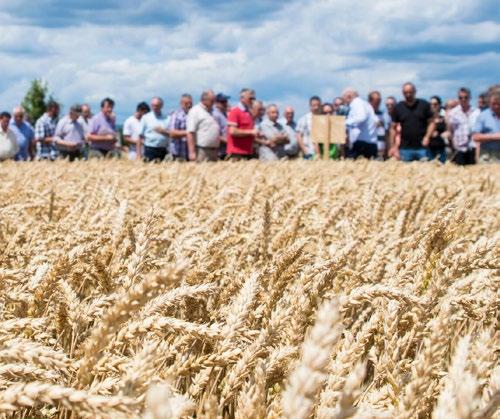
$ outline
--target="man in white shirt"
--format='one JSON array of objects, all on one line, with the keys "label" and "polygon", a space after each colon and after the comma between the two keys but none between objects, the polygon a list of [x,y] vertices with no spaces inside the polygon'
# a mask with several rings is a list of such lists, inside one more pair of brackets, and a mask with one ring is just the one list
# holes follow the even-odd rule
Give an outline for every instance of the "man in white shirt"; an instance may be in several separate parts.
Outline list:
[{"label": "man in white shirt", "polygon": [[377,144],[377,126],[378,120],[372,107],[368,102],[363,100],[359,97],[358,92],[351,88],[349,88],[343,91],[342,97],[344,101],[349,107],[349,112],[346,121],[346,126],[348,131],[349,147],[350,148],[349,157],[356,159],[357,157],[376,158],[378,153]]},{"label": "man in white shirt", "polygon": [[11,116],[8,112],[2,112],[0,115],[0,161],[4,160],[13,159],[18,151],[19,147],[18,147],[15,134],[9,127]]},{"label": "man in white shirt", "polygon": [[313,114],[320,115],[322,111],[321,100],[318,96],[312,96],[309,101],[310,111],[305,115],[299,119],[297,126],[297,140],[300,148],[303,154],[303,158],[307,160],[313,159],[315,155],[319,155],[319,147],[317,142],[311,137],[312,125],[312,118]]},{"label": "man in white shirt", "polygon": [[125,121],[123,128],[123,137],[125,144],[129,146],[128,156],[129,160],[141,160],[143,153],[142,151],[143,145],[142,126],[141,121],[142,117],[150,111],[149,104],[142,102],[136,106],[136,112]]},{"label": "man in white shirt", "polygon": [[218,160],[221,137],[219,124],[212,113],[215,100],[215,93],[211,90],[207,90],[202,93],[200,102],[189,110],[186,123],[188,150],[188,156],[190,161],[205,162],[210,161],[214,162]]}]

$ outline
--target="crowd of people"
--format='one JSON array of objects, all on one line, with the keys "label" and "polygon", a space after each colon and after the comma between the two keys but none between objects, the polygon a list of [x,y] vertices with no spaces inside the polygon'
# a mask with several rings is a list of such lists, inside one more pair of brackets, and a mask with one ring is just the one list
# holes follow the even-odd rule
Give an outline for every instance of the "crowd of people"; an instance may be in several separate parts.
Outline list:
[{"label": "crowd of people", "polygon": [[[89,105],[73,105],[64,117],[60,118],[60,105],[53,100],[48,103],[44,114],[37,121],[29,121],[23,108],[19,105],[11,113],[5,112],[0,113],[0,160],[13,159],[19,161],[35,160],[80,159],[127,156],[130,160],[159,161],[170,160],[203,162],[207,161],[259,159],[265,161],[302,158],[310,160],[325,156],[330,159],[363,157],[382,160],[393,158],[404,161],[437,160],[444,163],[448,160],[460,165],[467,165],[482,161],[500,161],[500,85],[491,86],[487,93],[481,94],[476,107],[471,104],[471,91],[463,86],[458,91],[457,98],[443,102],[439,96],[432,96],[429,101],[417,97],[415,84],[405,83],[402,88],[403,100],[398,102],[394,96],[387,97],[382,111],[382,97],[379,91],[371,91],[365,101],[355,89],[349,88],[331,102],[323,102],[317,95],[309,99],[309,112],[296,121],[293,106],[284,107],[282,119],[278,105],[264,103],[256,98],[255,90],[245,88],[241,90],[238,103],[231,107],[228,95],[207,90],[202,93],[199,102],[193,106],[193,97],[187,93],[181,96],[178,109],[169,115],[164,112],[164,101],[159,97],[154,97],[150,103],[142,102],[138,104],[134,113],[124,122],[122,132],[118,132],[113,100],[109,98],[102,99],[100,111],[93,116]],[[330,143],[328,151],[313,137],[313,115],[339,115],[345,118],[346,136]]]}]

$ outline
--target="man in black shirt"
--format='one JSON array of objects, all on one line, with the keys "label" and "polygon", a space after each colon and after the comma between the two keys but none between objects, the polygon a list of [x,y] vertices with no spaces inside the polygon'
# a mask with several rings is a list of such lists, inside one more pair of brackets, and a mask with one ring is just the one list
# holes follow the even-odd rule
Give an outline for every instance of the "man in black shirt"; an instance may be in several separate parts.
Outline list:
[{"label": "man in black shirt", "polygon": [[[434,130],[433,114],[429,104],[426,100],[416,98],[416,87],[411,83],[405,83],[403,86],[403,93],[405,100],[398,103],[393,111],[392,118],[393,122],[390,130],[391,148],[390,155],[405,161],[416,161],[425,159],[427,157],[426,148],[429,143],[431,134]],[[400,141],[397,140],[397,125],[401,124],[401,132]]]}]

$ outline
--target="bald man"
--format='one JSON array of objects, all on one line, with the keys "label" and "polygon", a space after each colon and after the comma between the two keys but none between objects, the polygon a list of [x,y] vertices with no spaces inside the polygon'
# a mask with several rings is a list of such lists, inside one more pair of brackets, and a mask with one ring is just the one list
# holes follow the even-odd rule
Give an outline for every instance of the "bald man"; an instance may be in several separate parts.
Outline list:
[{"label": "bald man", "polygon": [[20,106],[13,109],[13,119],[10,123],[10,128],[15,135],[18,148],[18,151],[15,157],[15,161],[25,161],[34,159],[35,136],[34,131],[31,125],[25,121],[25,110]]},{"label": "bald man", "polygon": [[275,161],[286,157],[285,146],[290,142],[288,134],[284,129],[284,128],[278,121],[279,115],[279,111],[276,105],[272,104],[267,107],[266,114],[267,116],[260,125],[260,130],[263,136],[263,137],[256,140],[259,145],[259,161]]},{"label": "bald man", "polygon": [[154,97],[151,101],[151,111],[145,115],[143,117],[141,121],[142,127],[142,135],[144,138],[144,159],[149,162],[155,161],[153,162],[163,161],[168,154],[169,142],[169,119],[163,112],[164,103],[162,98],[158,97]]},{"label": "bald man", "polygon": [[288,136],[290,142],[284,146],[286,155],[290,159],[298,157],[300,149],[297,140],[297,124],[295,120],[295,109],[291,106],[286,106],[283,113],[283,117],[279,121],[283,127]]}]

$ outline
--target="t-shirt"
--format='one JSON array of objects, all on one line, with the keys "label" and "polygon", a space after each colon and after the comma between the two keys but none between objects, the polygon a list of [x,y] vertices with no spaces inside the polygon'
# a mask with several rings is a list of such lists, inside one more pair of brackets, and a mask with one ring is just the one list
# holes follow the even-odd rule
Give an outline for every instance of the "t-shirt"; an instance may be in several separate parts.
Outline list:
[{"label": "t-shirt", "polygon": [[393,122],[401,124],[401,141],[400,148],[405,149],[416,149],[423,148],[422,141],[426,133],[428,122],[433,116],[429,103],[427,101],[417,98],[415,102],[411,107],[404,101],[398,103],[395,108],[393,114]]},{"label": "t-shirt", "polygon": [[[249,130],[254,129],[254,121],[248,109],[246,109],[241,103],[233,108],[229,113],[227,121],[229,126],[233,126],[237,128]],[[253,155],[253,148],[254,136],[252,135],[240,137],[233,137],[230,133],[228,128],[227,137],[227,153],[230,154]]]},{"label": "t-shirt", "polygon": [[[140,120],[134,115],[132,115],[124,121],[123,130],[123,136],[130,136],[132,140],[137,140],[141,137],[142,133],[142,125]],[[129,144],[129,151],[135,151],[137,145],[133,144]]]}]

